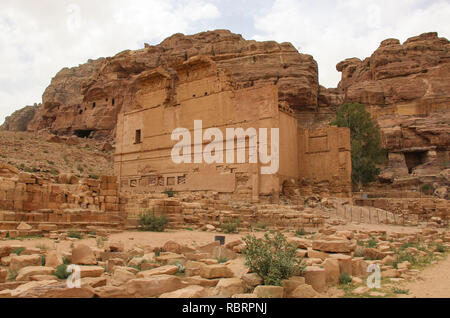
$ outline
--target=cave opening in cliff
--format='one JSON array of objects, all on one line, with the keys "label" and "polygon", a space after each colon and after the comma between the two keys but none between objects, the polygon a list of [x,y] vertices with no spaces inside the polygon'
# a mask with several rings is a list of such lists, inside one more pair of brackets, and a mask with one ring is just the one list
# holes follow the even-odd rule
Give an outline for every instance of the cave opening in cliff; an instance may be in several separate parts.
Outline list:
[{"label": "cave opening in cliff", "polygon": [[411,174],[416,167],[421,165],[426,162],[427,151],[413,151],[411,152],[404,152],[405,159],[409,174]]},{"label": "cave opening in cliff", "polygon": [[91,138],[91,133],[95,130],[75,130],[74,133],[77,137],[82,138]]}]

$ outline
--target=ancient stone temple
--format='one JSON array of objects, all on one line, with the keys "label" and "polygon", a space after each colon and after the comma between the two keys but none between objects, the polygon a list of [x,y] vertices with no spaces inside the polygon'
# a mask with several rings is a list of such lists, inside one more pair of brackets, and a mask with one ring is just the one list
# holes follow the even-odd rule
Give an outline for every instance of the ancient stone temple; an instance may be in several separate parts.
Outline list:
[{"label": "ancient stone temple", "polygon": [[[209,57],[199,55],[182,62],[175,63],[169,67],[161,67],[138,74],[133,85],[135,89],[130,109],[119,114],[116,131],[115,175],[119,177],[121,191],[143,192],[184,191],[215,192],[227,199],[257,202],[261,200],[277,202],[281,193],[299,194],[306,189],[311,192],[319,192],[332,183],[335,196],[349,196],[351,192],[350,134],[348,129],[333,127],[311,130],[304,128],[294,109],[279,102],[278,87],[272,82],[246,87],[238,86],[230,71],[221,68]],[[177,162],[173,160],[173,149],[179,140],[172,137],[177,128],[185,128],[191,139],[183,149],[184,160]],[[213,147],[214,159],[211,163],[203,157],[202,152]],[[206,135],[206,130],[215,128],[214,137]],[[244,134],[244,139],[238,140],[239,127]],[[254,138],[246,134],[252,131],[260,136]],[[224,140],[217,140],[217,134],[222,135]],[[260,160],[265,155],[272,160]],[[228,133],[233,128],[235,134]],[[274,141],[279,137],[279,144]]]}]

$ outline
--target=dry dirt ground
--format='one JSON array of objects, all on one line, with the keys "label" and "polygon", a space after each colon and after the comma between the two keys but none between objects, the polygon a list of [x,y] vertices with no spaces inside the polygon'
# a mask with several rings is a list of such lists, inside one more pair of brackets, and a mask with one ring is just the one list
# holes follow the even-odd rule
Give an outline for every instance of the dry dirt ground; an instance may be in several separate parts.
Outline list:
[{"label": "dry dirt ground", "polygon": [[450,298],[450,257],[447,258],[435,264],[431,265],[423,270],[415,281],[405,283],[401,286],[409,291],[409,295],[418,298]]}]

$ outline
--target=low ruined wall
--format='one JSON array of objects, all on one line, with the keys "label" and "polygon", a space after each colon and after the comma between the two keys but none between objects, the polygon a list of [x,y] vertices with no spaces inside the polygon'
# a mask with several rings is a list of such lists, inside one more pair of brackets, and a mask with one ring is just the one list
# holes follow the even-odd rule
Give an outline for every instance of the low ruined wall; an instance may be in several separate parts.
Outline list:
[{"label": "low ruined wall", "polygon": [[414,198],[406,199],[384,198],[371,198],[367,199],[355,199],[355,204],[362,207],[371,207],[384,210],[393,213],[397,218],[414,223],[421,222],[435,221],[439,222],[439,218],[443,224],[448,224],[450,217],[450,205],[448,200],[431,198]]},{"label": "low ruined wall", "polygon": [[28,173],[18,173],[12,177],[0,177],[0,221],[7,222],[28,222],[36,227],[42,222],[59,223],[119,222],[124,222],[123,212],[125,205],[126,199],[120,196],[118,190],[117,177],[102,176],[100,180],[88,179],[79,179],[72,175],[59,175],[57,184],[51,180],[47,180]]},{"label": "low ruined wall", "polygon": [[164,195],[158,194],[151,195],[134,195],[126,206],[126,210],[130,224],[136,225],[140,214],[147,211],[152,211],[156,214],[166,214],[170,221],[169,228],[201,228],[208,224],[217,227],[228,221],[239,222],[239,227],[244,228],[248,228],[257,224],[265,223],[269,226],[281,228],[316,228],[320,227],[325,223],[325,219],[321,216],[308,211],[303,210],[303,206],[282,206],[274,204],[253,204],[243,203],[230,205],[230,201],[211,198],[205,198],[197,200],[194,202],[184,202],[177,198],[164,198]]}]

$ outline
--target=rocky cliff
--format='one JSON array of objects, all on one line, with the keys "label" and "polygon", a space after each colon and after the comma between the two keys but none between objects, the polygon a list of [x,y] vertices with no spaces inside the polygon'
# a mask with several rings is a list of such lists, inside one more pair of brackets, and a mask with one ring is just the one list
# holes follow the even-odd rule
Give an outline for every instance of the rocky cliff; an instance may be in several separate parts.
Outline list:
[{"label": "rocky cliff", "polygon": [[[170,70],[171,65],[197,55],[206,55],[212,58],[220,68],[230,71],[239,86],[244,87],[258,85],[270,82],[278,86],[280,104],[287,105],[301,112],[312,113],[317,109],[319,92],[318,75],[318,66],[312,56],[300,53],[289,43],[247,41],[242,36],[225,30],[217,30],[188,36],[181,34],[175,34],[156,46],[145,45],[145,48],[134,51],[124,51],[113,57],[90,60],[85,64],[72,68],[64,68],[53,78],[50,85],[43,94],[43,103],[27,126],[28,130],[48,129],[56,134],[75,134],[79,136],[98,135],[114,135],[116,117],[119,112],[130,107],[134,89],[134,79],[144,72],[161,66]],[[9,122],[5,126],[10,127]]]},{"label": "rocky cliff", "polygon": [[366,105],[376,120],[380,129],[384,145],[388,151],[388,162],[380,178],[382,182],[394,183],[403,186],[421,186],[425,183],[433,184],[435,190],[448,183],[450,163],[449,151],[450,147],[450,43],[447,39],[438,37],[437,33],[424,33],[424,34],[410,38],[402,44],[396,39],[385,39],[371,56],[362,61],[356,58],[347,59],[337,65],[337,70],[342,72],[342,79],[338,87],[345,102],[358,102]]},{"label": "rocky cliff", "polygon": [[5,123],[1,126],[0,125],[0,130],[11,131],[27,131],[28,126],[31,120],[33,120],[34,116],[40,105],[35,104],[34,106],[27,106],[23,108],[16,111],[5,119]]}]

